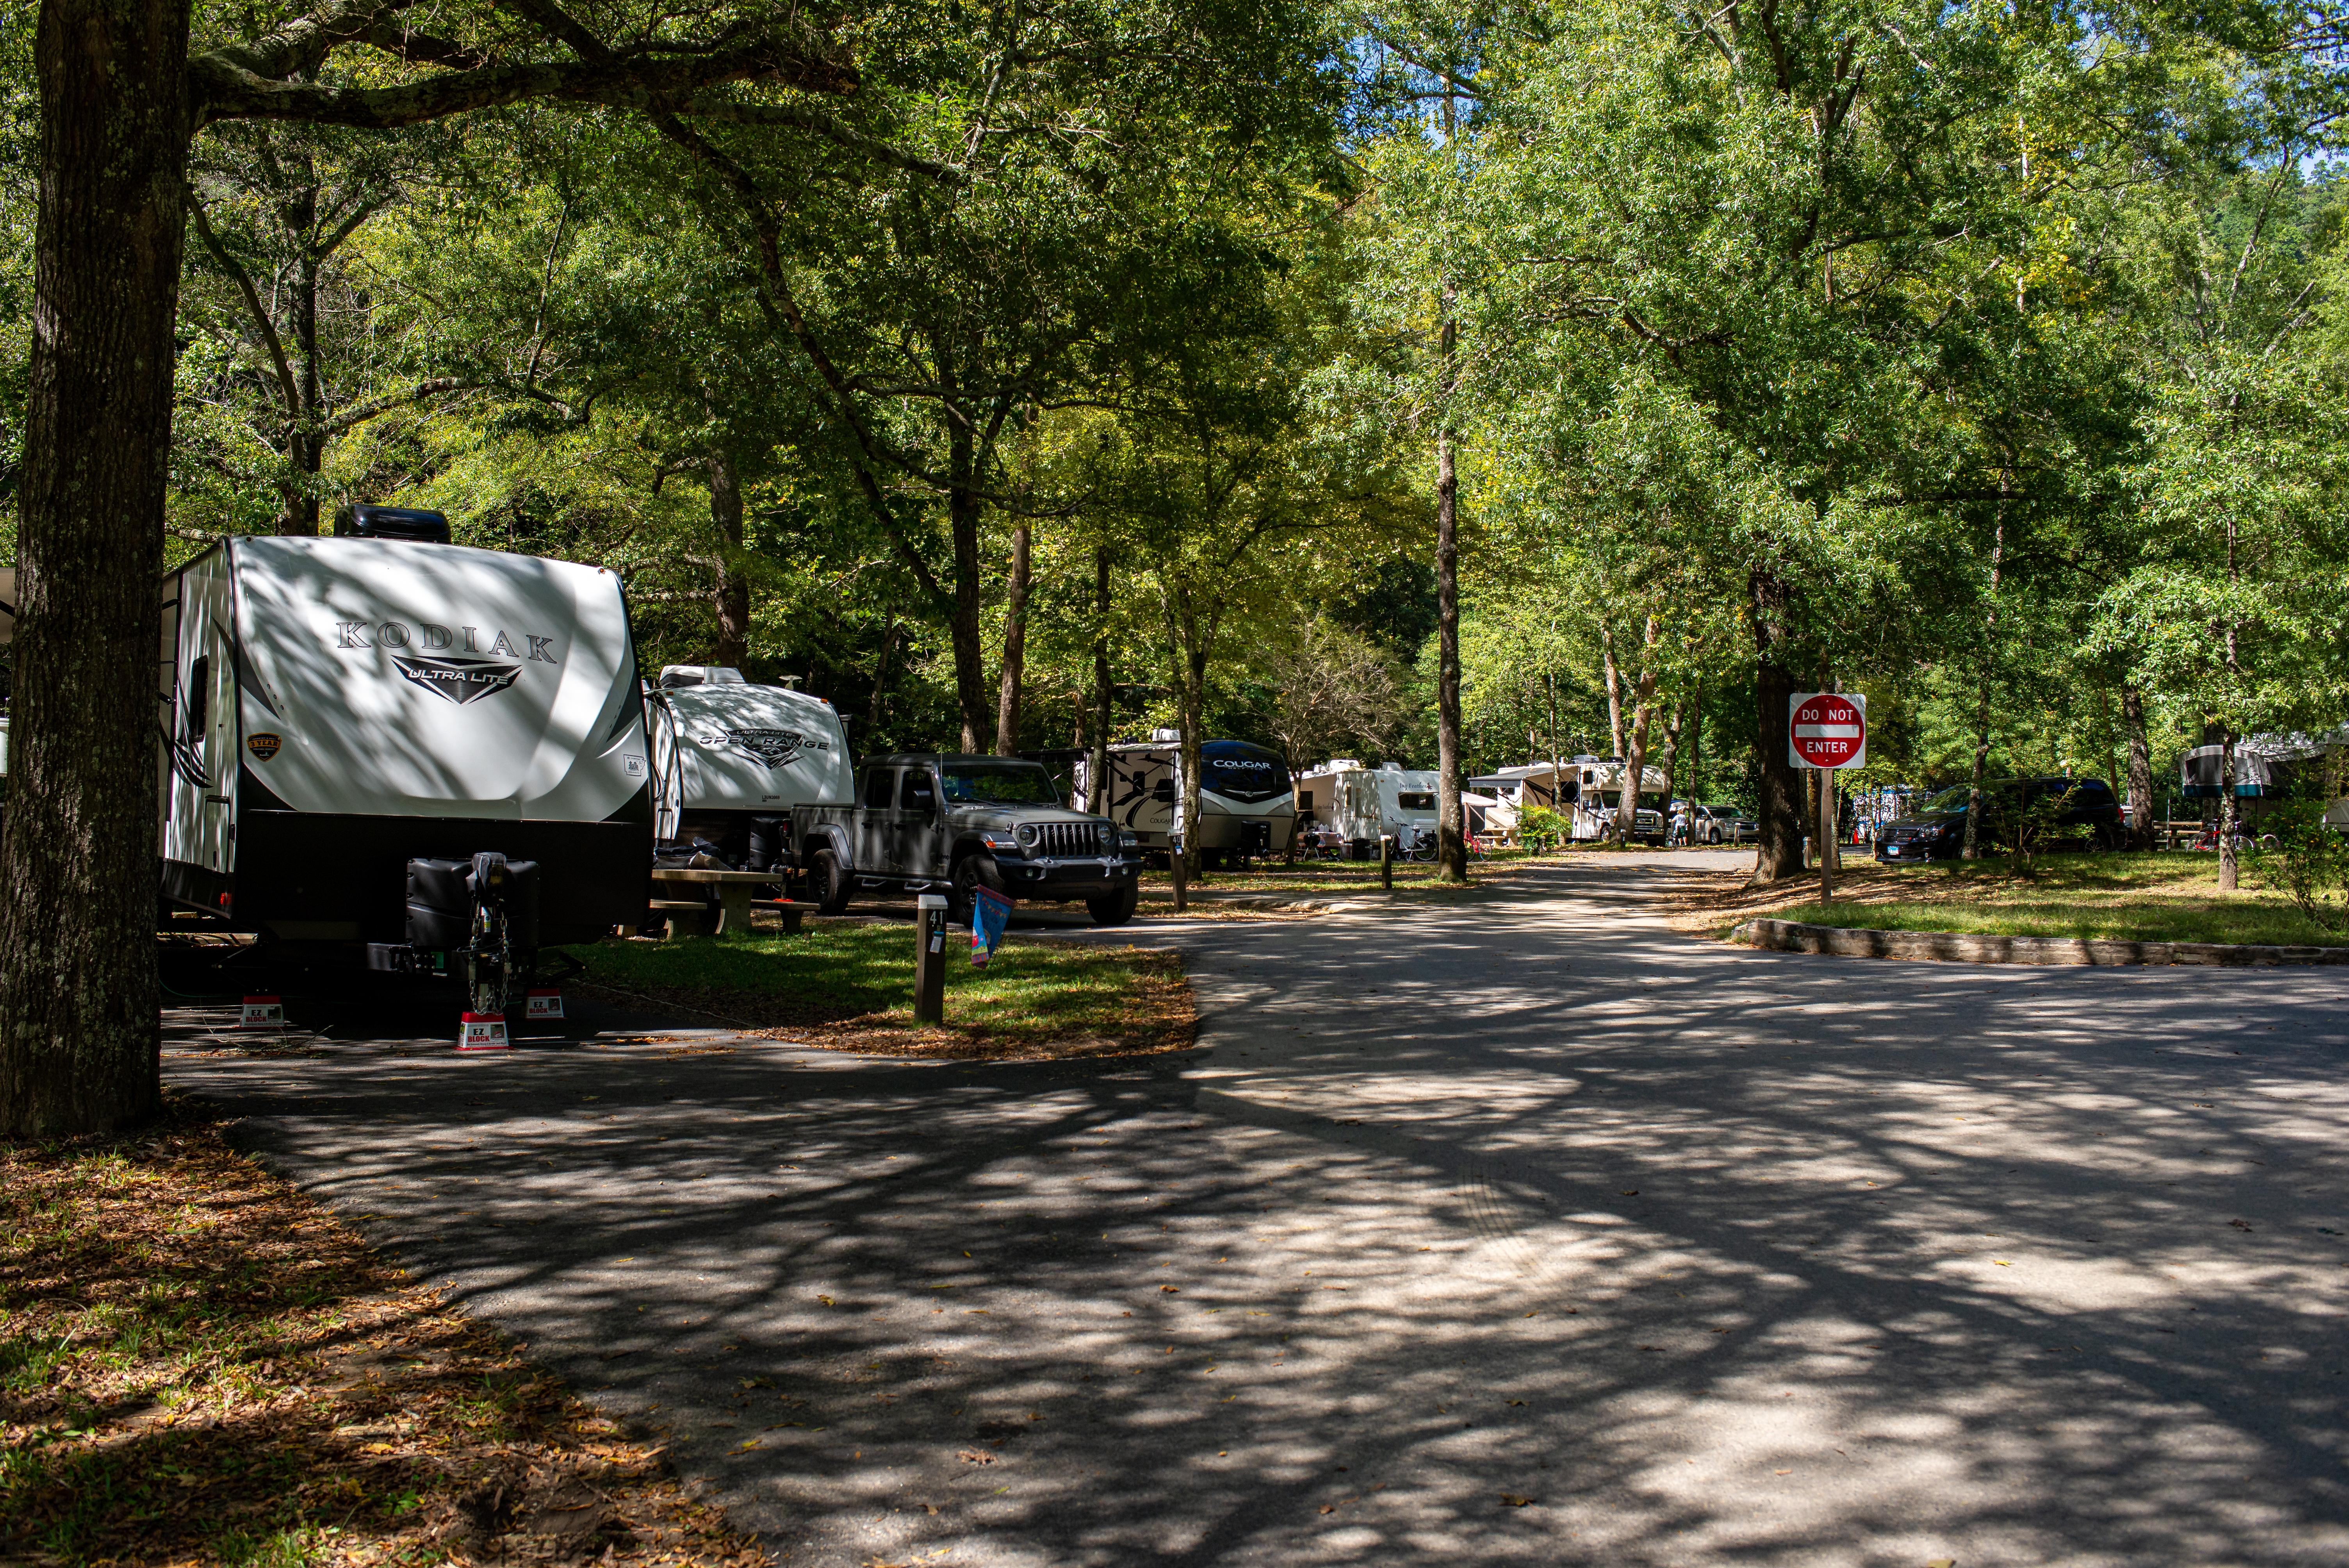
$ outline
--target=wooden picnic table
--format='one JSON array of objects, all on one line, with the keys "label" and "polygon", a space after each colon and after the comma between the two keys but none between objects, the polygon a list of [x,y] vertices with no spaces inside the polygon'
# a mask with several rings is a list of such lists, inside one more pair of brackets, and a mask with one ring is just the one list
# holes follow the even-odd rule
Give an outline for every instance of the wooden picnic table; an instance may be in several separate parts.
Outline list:
[{"label": "wooden picnic table", "polygon": [[[656,883],[681,884],[688,889],[715,885],[719,900],[719,918],[713,934],[750,930],[753,889],[777,884],[782,879],[778,872],[740,872],[717,869],[659,867],[651,872]],[[654,899],[652,908],[667,913],[669,937],[698,933],[699,920],[690,922],[694,931],[688,933],[686,916],[707,908],[702,899]],[[786,899],[771,902],[782,913],[785,932],[799,930],[802,909]]]}]

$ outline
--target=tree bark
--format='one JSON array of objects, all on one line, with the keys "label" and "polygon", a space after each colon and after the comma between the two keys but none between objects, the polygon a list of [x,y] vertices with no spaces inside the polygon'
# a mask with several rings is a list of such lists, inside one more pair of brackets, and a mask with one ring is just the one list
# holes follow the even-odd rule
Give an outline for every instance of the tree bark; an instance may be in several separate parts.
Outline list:
[{"label": "tree bark", "polygon": [[975,754],[992,717],[985,688],[978,548],[981,500],[977,491],[975,441],[966,427],[957,423],[949,444],[950,480],[948,509],[953,559],[953,604],[950,624],[957,701],[961,721],[961,750]]},{"label": "tree bark", "polygon": [[1682,736],[1688,711],[1688,703],[1685,699],[1671,707],[1666,722],[1665,734],[1667,787],[1664,826],[1668,843],[1670,840],[1671,803],[1682,797],[1680,786],[1682,759]]},{"label": "tree bark", "polygon": [[1602,613],[1599,620],[1604,680],[1608,700],[1610,732],[1610,759],[1619,763],[1625,756],[1625,733],[1623,722],[1619,669],[1615,654],[1610,626]]},{"label": "tree bark", "polygon": [[996,753],[1006,757],[1018,754],[1028,610],[1031,574],[1031,525],[1023,519],[1014,530],[998,707]]},{"label": "tree bark", "polygon": [[1640,668],[1634,686],[1634,721],[1628,751],[1623,763],[1613,837],[1617,843],[1628,846],[1637,832],[1636,814],[1644,782],[1645,763],[1656,682],[1655,646],[1658,632],[1655,615],[1645,616]]},{"label": "tree bark", "polygon": [[1991,559],[1978,701],[1974,752],[1961,858],[1970,861],[1977,859],[1983,783],[1990,742],[1992,687],[1996,655],[1996,633],[2000,619],[1999,590],[2002,568],[2004,513],[2008,475],[2002,467],[2000,480],[2000,499]]},{"label": "tree bark", "polygon": [[0,1137],[40,1138],[112,1130],[144,1119],[160,1107],[159,1010],[153,934],[157,896],[155,667],[165,488],[171,441],[175,312],[184,224],[184,167],[189,142],[186,0],[44,0],[35,43],[41,122],[34,320],[21,488],[9,793],[0,840]]},{"label": "tree bark", "polygon": [[741,569],[744,510],[737,466],[730,451],[714,445],[707,456],[711,519],[722,542],[723,556],[714,593],[717,632],[713,663],[721,667],[741,668],[749,654],[750,615],[750,584]]},{"label": "tree bark", "polygon": [[2151,850],[2153,836],[2153,792],[2148,740],[2141,690],[2134,683],[2123,686],[2123,716],[2127,733],[2127,798],[2129,801],[2129,844],[2136,851]]},{"label": "tree bark", "polygon": [[1204,722],[1204,679],[1210,653],[1187,591],[1167,593],[1164,599],[1172,678],[1177,701],[1182,786],[1178,807],[1185,881],[1198,881],[1202,868],[1202,852],[1199,843],[1202,728]]},{"label": "tree bark", "polygon": [[1095,687],[1098,719],[1088,772],[1087,811],[1106,816],[1110,801],[1109,749],[1112,735],[1114,692],[1110,649],[1110,618],[1112,607],[1111,553],[1107,545],[1096,549],[1095,622],[1093,644]]},{"label": "tree bark", "polygon": [[2219,889],[2227,892],[2236,891],[2238,884],[2238,860],[2235,842],[2236,825],[2240,816],[2236,792],[2238,764],[2236,736],[2231,724],[2221,729],[2221,790],[2219,811]]},{"label": "tree bark", "polygon": [[1437,516],[1436,566],[1438,607],[1438,875],[1442,881],[1458,884],[1468,881],[1461,774],[1462,727],[1457,564],[1457,478],[1450,400],[1455,389],[1457,325],[1454,315],[1454,289],[1447,277],[1442,289],[1441,383],[1445,407],[1437,436]]},{"label": "tree bark", "polygon": [[1749,591],[1754,609],[1756,734],[1759,810],[1759,840],[1754,881],[1758,884],[1799,876],[1805,870],[1803,852],[1805,791],[1799,771],[1789,759],[1788,726],[1794,681],[1784,661],[1785,585],[1771,573],[1758,567],[1750,577]]},{"label": "tree bark", "polygon": [[[869,738],[876,735],[883,714],[890,651],[897,628],[893,605],[885,614],[885,629],[876,661],[874,680],[868,710],[865,735]],[[862,744],[862,748],[869,752],[876,748],[876,743],[867,738]]]}]

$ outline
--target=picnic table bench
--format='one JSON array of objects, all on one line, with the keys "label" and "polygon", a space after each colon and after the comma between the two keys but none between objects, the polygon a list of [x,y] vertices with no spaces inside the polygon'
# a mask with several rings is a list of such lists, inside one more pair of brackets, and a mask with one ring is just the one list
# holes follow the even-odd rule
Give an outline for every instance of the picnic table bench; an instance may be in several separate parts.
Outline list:
[{"label": "picnic table bench", "polygon": [[[786,934],[799,931],[804,909],[789,900],[753,900],[753,890],[779,882],[780,873],[715,869],[660,867],[651,872],[654,882],[679,892],[715,886],[719,896],[718,918],[712,934],[750,931],[753,903],[778,910]],[[706,898],[656,898],[649,906],[667,914],[667,934],[669,939],[701,934],[708,908]]]}]

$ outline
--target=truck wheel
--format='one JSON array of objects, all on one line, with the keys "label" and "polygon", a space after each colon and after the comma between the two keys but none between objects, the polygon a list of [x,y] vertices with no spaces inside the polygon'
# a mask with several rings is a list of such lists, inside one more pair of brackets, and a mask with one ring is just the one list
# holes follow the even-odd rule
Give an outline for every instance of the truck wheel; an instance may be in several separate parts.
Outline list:
[{"label": "truck wheel", "polygon": [[816,894],[818,913],[826,915],[838,915],[845,910],[854,891],[854,880],[843,866],[834,851],[823,849],[813,858],[811,872],[812,891]]},{"label": "truck wheel", "polygon": [[1127,923],[1134,913],[1138,901],[1138,884],[1129,883],[1117,891],[1085,900],[1092,923],[1096,926],[1115,926]]},{"label": "truck wheel", "polygon": [[951,900],[948,912],[951,923],[968,927],[972,921],[976,889],[981,887],[1006,897],[1009,896],[994,857],[983,852],[973,852],[957,863],[953,873]]}]

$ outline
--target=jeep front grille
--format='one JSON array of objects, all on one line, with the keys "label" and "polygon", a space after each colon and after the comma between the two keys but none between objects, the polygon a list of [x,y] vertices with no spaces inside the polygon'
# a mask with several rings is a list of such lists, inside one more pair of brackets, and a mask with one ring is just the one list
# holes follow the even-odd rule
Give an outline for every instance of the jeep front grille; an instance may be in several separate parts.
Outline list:
[{"label": "jeep front grille", "polygon": [[1100,845],[1098,825],[1089,822],[1048,822],[1039,826],[1036,853],[1044,858],[1064,858],[1079,856],[1097,856],[1102,852]]}]

